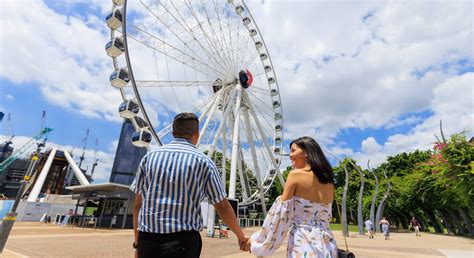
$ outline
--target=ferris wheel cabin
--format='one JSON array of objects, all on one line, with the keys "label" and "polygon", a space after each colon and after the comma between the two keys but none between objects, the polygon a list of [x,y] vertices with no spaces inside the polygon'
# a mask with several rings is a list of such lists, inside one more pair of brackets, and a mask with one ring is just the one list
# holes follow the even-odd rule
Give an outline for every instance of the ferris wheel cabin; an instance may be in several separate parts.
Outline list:
[{"label": "ferris wheel cabin", "polygon": [[124,0],[113,0],[113,3],[118,6],[122,5],[124,2]]},{"label": "ferris wheel cabin", "polygon": [[126,86],[130,80],[130,76],[126,68],[121,68],[116,70],[110,75],[109,79],[111,83],[112,86],[116,88],[122,88]]},{"label": "ferris wheel cabin", "polygon": [[114,30],[115,30],[121,27],[122,26],[122,22],[123,16],[121,10],[122,9],[116,8],[106,17],[106,22],[108,27]]},{"label": "ferris wheel cabin", "polygon": [[120,106],[119,107],[119,113],[122,118],[131,119],[137,115],[139,111],[139,105],[133,100],[127,100],[123,102],[122,102]]},{"label": "ferris wheel cabin", "polygon": [[249,29],[250,36],[253,37],[257,35],[257,31],[255,29],[251,29],[250,31]]},{"label": "ferris wheel cabin", "polygon": [[138,116],[134,116],[132,119],[135,124],[141,129],[144,129],[149,127],[148,121],[147,123],[143,118],[142,118]]},{"label": "ferris wheel cabin", "polygon": [[108,55],[114,58],[119,56],[120,55],[125,51],[125,47],[123,42],[121,38],[115,37],[115,38],[108,42],[105,47],[106,51]]},{"label": "ferris wheel cabin", "polygon": [[132,134],[132,143],[134,146],[141,147],[147,147],[151,141],[152,137],[151,133],[146,129],[142,128],[144,129],[140,129]]},{"label": "ferris wheel cabin", "polygon": [[223,81],[220,79],[216,79],[212,84],[213,92],[215,93],[221,89],[223,88]]}]

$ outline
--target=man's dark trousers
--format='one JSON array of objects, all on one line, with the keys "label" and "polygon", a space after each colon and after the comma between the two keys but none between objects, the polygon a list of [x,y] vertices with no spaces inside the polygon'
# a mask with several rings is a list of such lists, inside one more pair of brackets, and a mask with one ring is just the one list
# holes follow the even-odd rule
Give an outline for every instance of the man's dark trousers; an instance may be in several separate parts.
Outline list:
[{"label": "man's dark trousers", "polygon": [[138,252],[139,258],[163,257],[170,258],[196,258],[200,256],[202,245],[201,237],[198,231],[182,231],[174,233],[165,234],[149,233],[139,231],[138,242]]}]

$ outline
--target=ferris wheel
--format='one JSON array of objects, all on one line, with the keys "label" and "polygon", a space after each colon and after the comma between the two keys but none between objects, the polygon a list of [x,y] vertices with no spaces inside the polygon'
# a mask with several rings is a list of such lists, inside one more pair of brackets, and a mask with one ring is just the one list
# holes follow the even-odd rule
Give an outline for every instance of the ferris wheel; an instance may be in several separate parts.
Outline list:
[{"label": "ferris wheel", "polygon": [[256,23],[244,1],[240,0],[148,0],[134,1],[113,0],[111,12],[105,19],[110,31],[110,40],[105,46],[107,54],[112,58],[114,70],[110,76],[111,85],[120,90],[123,100],[118,109],[122,117],[131,120],[136,130],[132,137],[133,144],[140,147],[152,148],[171,141],[172,122],[175,115],[181,112],[195,112],[200,121],[200,137],[197,146],[216,162],[224,182],[229,181],[228,198],[238,198],[241,206],[260,202],[266,211],[264,196],[277,177],[284,186],[284,180],[279,169],[282,155],[283,133],[283,115],[277,79],[267,47]]}]

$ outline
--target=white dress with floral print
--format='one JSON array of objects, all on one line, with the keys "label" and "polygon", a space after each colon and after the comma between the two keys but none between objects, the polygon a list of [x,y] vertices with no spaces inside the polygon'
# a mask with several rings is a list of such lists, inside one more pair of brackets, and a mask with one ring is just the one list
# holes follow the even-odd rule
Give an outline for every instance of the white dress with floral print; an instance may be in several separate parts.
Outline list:
[{"label": "white dress with floral print", "polygon": [[332,217],[331,204],[316,203],[300,197],[295,196],[287,201],[281,201],[279,196],[267,214],[262,228],[251,236],[251,253],[257,256],[267,256],[276,251],[284,240],[288,231],[290,231],[288,242],[287,257],[325,257],[337,257],[337,251],[336,242],[329,227],[329,223]]}]

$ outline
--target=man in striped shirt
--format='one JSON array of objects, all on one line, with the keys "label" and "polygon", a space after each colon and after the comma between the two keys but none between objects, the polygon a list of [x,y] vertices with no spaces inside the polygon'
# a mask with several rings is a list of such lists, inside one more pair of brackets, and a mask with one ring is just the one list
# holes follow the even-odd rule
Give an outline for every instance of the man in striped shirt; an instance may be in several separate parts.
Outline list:
[{"label": "man in striped shirt", "polygon": [[199,121],[194,113],[181,113],[176,116],[173,122],[173,135],[176,139],[168,144],[148,153],[142,158],[135,179],[130,188],[136,193],[133,215],[133,221],[135,241],[133,245],[137,250],[137,257],[200,257],[202,242],[199,232],[203,228],[200,207],[201,202],[206,196],[209,203],[213,205],[221,218],[238,237],[239,245],[242,250],[248,239],[239,226],[234,212],[226,197],[226,193],[215,165],[212,161],[195,147],[199,137]]}]

